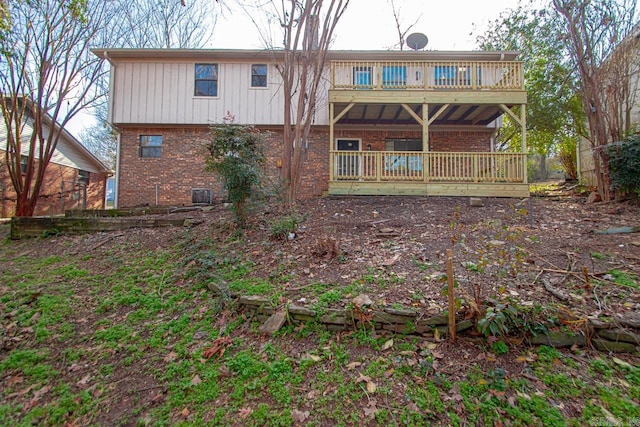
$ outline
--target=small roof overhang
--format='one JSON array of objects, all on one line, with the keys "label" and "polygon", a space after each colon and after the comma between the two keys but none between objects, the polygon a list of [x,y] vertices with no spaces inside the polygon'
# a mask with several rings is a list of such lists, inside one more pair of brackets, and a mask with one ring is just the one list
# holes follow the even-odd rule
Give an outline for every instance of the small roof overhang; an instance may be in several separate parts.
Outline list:
[{"label": "small roof overhang", "polygon": [[[278,60],[283,58],[284,50],[212,49],[138,49],[120,48],[116,49],[102,48],[96,48],[91,51],[96,55],[105,59],[117,61],[146,60],[156,60],[160,59],[186,61],[219,60],[227,60],[246,61],[258,59],[265,60]],[[517,59],[519,52],[513,51],[403,51],[381,50],[330,50],[327,54],[327,60],[372,61],[382,60],[391,61],[504,61],[513,61]]]}]

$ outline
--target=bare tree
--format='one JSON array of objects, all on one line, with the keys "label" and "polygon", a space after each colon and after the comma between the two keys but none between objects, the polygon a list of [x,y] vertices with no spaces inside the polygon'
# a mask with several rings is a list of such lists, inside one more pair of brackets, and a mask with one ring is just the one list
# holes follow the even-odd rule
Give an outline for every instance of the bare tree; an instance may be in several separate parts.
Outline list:
[{"label": "bare tree", "polygon": [[[98,94],[94,91],[94,83],[103,76],[102,59],[90,53],[89,48],[96,35],[111,15],[109,2],[76,0],[68,1],[40,0],[26,1],[17,0],[7,3],[11,27],[0,42],[0,106],[7,134],[5,162],[13,187],[17,195],[16,216],[32,216],[44,181],[46,170],[65,126],[77,113],[91,104]],[[21,159],[26,157],[26,168],[21,171]]]},{"label": "bare tree", "polygon": [[141,0],[135,1],[121,0],[122,13],[114,18],[113,25],[118,25],[127,30],[117,46],[135,48],[200,48],[206,45],[211,39],[217,16],[212,2],[208,0],[200,1],[181,2],[177,0]]},{"label": "bare tree", "polygon": [[[217,17],[212,1],[198,1],[182,2],[178,0],[141,0],[133,2],[129,0],[113,1],[119,11],[110,21],[109,26],[110,32],[109,36],[115,33],[121,35],[116,39],[111,38],[100,42],[102,46],[133,48],[201,48],[210,42]],[[81,142],[100,159],[106,164],[115,167],[115,159],[117,147],[116,134],[108,123],[107,104],[100,102],[93,107],[93,113],[96,123],[84,129],[80,136]],[[97,91],[107,96],[109,84],[107,75],[96,84]]]},{"label": "bare tree", "polygon": [[422,16],[422,14],[418,15],[418,16],[412,24],[405,26],[402,22],[401,11],[401,7],[397,5],[396,0],[388,0],[391,7],[398,37],[398,45],[400,50],[404,50],[407,35],[412,28],[416,25]]},{"label": "bare tree", "polygon": [[598,1],[572,0],[552,0],[556,10],[564,19],[569,48],[574,62],[580,76],[580,93],[589,128],[589,136],[594,155],[595,170],[598,182],[598,190],[603,200],[611,200],[609,168],[607,156],[602,148],[608,143],[619,139],[630,125],[626,111],[632,102],[629,87],[632,71],[638,67],[633,65],[635,55],[628,54],[637,44],[636,40],[621,43],[632,31],[636,22],[636,0],[602,0]]},{"label": "bare tree", "polygon": [[269,0],[258,6],[268,23],[277,25],[281,31],[282,47],[274,42],[270,28],[265,28],[259,19],[251,12],[256,10],[245,5],[245,10],[256,25],[267,48],[280,55],[284,58],[276,63],[281,78],[284,99],[283,142],[283,162],[281,173],[285,186],[284,203],[288,206],[296,202],[308,152],[309,136],[318,106],[318,92],[326,81],[325,65],[328,51],[333,38],[334,30],[349,4],[349,0]]}]

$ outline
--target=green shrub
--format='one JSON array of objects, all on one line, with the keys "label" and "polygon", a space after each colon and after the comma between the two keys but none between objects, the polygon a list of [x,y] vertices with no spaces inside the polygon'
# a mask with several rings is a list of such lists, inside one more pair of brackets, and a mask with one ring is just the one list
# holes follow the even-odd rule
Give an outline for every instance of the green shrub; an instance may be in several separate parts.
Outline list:
[{"label": "green shrub", "polygon": [[247,219],[246,206],[247,201],[253,196],[262,179],[262,168],[265,161],[264,148],[265,144],[264,135],[254,127],[236,124],[234,122],[234,117],[228,113],[222,125],[215,125],[211,126],[212,140],[206,147],[208,154],[206,158],[206,165],[205,170],[216,173],[222,180],[227,193],[228,200],[232,203],[236,222],[239,227],[244,227]]},{"label": "green shrub", "polygon": [[612,188],[627,193],[633,194],[637,197],[640,196],[640,135],[635,134],[629,137],[625,140],[609,144],[603,148],[609,159],[609,168]]},{"label": "green shrub", "polygon": [[497,336],[506,335],[513,331],[518,325],[519,321],[518,317],[519,313],[516,307],[507,303],[493,301],[494,306],[488,307],[483,317],[478,320],[478,330],[486,336]]}]

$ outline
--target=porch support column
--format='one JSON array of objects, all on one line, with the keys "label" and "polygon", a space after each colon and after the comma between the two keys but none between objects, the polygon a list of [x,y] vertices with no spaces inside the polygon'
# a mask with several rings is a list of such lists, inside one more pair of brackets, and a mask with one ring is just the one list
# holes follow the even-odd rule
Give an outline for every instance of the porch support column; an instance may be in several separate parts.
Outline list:
[{"label": "porch support column", "polygon": [[430,150],[429,143],[429,126],[430,122],[429,121],[428,104],[424,103],[422,107],[422,124],[423,130],[422,128],[423,136],[423,152],[427,152]]},{"label": "porch support column", "polygon": [[520,114],[521,118],[521,150],[523,154],[523,183],[528,184],[527,163],[527,142],[526,138],[527,134],[526,129],[526,104],[521,104],[521,110]]},{"label": "porch support column", "polygon": [[329,108],[329,170],[329,180],[330,182],[334,180],[334,156],[332,152],[333,151],[334,131],[334,103],[330,101]]},{"label": "porch support column", "polygon": [[527,151],[526,134],[526,104],[521,104],[520,117],[519,117],[513,112],[504,104],[499,104],[500,108],[512,118],[515,122],[521,126],[521,151],[522,157],[523,179],[523,183],[528,184],[527,167],[527,159],[526,155]]},{"label": "porch support column", "polygon": [[422,135],[423,139],[422,144],[423,148],[422,161],[422,165],[423,181],[427,182],[430,174],[428,169],[429,163],[428,157],[429,145],[429,112],[427,103],[423,103],[422,108]]},{"label": "porch support column", "polygon": [[356,103],[351,103],[346,106],[336,117],[334,117],[335,109],[334,103],[330,101],[329,108],[329,138],[330,148],[329,146],[330,159],[329,163],[330,171],[329,180],[333,182],[334,176],[334,155],[330,152],[334,150],[333,142],[334,140],[334,126]]}]

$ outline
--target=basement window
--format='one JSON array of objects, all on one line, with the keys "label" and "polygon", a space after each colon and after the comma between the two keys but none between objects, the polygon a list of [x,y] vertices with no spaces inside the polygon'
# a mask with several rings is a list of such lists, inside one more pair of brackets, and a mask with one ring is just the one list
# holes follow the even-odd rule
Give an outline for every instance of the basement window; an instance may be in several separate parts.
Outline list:
[{"label": "basement window", "polygon": [[162,135],[140,135],[140,158],[160,158],[162,151]]}]

